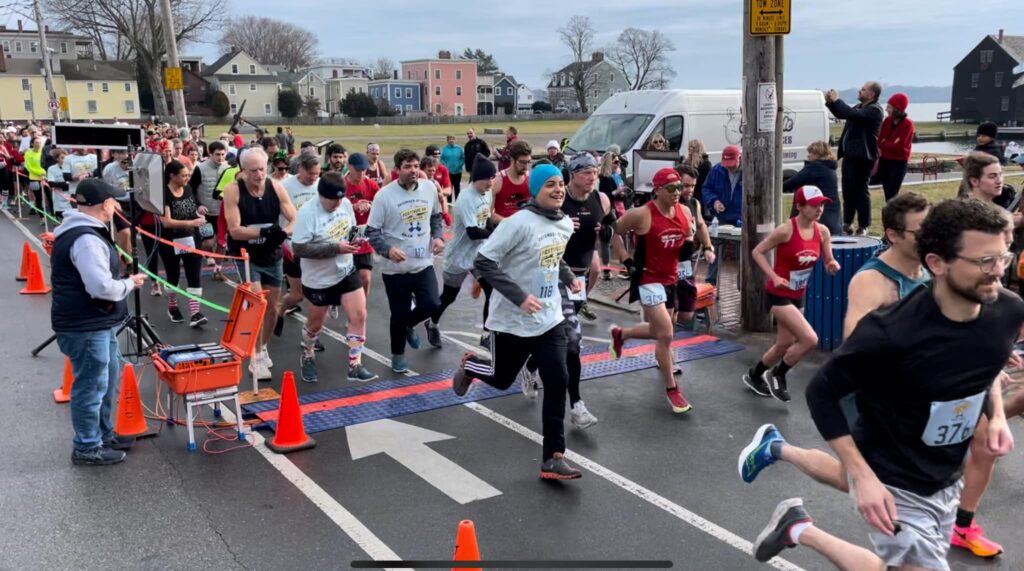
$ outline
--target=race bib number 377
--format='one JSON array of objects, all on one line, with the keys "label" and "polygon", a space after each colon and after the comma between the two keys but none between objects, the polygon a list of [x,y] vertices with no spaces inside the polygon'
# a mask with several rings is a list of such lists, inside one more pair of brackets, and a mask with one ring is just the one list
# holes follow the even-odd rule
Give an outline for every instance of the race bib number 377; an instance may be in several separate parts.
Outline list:
[{"label": "race bib number 377", "polygon": [[959,444],[969,439],[973,434],[981,414],[986,392],[982,392],[973,396],[958,400],[942,402],[932,402],[929,419],[921,438],[926,445],[935,447]]}]

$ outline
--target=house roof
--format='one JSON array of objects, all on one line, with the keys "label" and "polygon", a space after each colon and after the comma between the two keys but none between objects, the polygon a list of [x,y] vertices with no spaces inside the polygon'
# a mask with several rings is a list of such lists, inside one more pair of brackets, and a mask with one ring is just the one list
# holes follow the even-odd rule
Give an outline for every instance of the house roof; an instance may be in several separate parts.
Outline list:
[{"label": "house roof", "polygon": [[[1024,36],[1003,36],[1003,42],[999,45],[1012,57],[1019,63],[1024,63]],[[993,35],[988,36],[992,38],[998,43],[998,37]]]},{"label": "house roof", "polygon": [[69,81],[107,80],[130,81],[136,81],[136,76],[133,63],[128,61],[79,60],[68,60],[61,63],[61,74]]},{"label": "house roof", "polygon": [[512,75],[503,75],[501,78],[495,81],[495,85],[504,81],[511,83],[514,86],[518,87],[518,84]]},{"label": "house roof", "polygon": [[204,74],[205,77],[214,77],[222,82],[233,83],[288,83],[280,77],[273,75],[246,75],[224,74]]},{"label": "house roof", "polygon": [[241,50],[233,49],[227,53],[222,55],[212,63],[204,67],[203,74],[205,76],[213,76],[217,74],[215,72],[225,65],[234,57],[239,53],[241,53]]},{"label": "house roof", "polygon": [[284,84],[296,84],[305,77],[308,73],[283,71],[276,72],[277,81]]},{"label": "house roof", "polygon": [[1021,76],[1021,77],[1017,79],[1012,86],[1013,90],[1014,89],[1024,86],[1024,75]]},{"label": "house roof", "polygon": [[582,62],[574,62],[567,65],[552,74],[549,82],[548,87],[557,87],[555,80],[560,74],[565,74],[584,73],[596,65],[604,62],[604,60],[598,61],[591,60],[584,61]]},{"label": "house roof", "polygon": [[394,84],[405,86],[419,86],[422,84],[416,80],[402,79],[382,79],[380,80],[372,80],[368,81],[368,84],[374,86]]},{"label": "house roof", "polygon": [[[42,64],[38,59],[24,59],[19,58],[15,59],[6,59],[6,74],[11,75],[42,75],[40,71]],[[55,75],[60,75],[60,73],[55,73]]]}]

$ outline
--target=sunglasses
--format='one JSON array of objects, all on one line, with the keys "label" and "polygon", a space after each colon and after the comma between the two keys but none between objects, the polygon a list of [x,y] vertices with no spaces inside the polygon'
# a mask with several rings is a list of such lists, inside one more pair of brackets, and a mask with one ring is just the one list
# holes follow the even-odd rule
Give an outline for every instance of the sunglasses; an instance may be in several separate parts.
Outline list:
[{"label": "sunglasses", "polygon": [[279,172],[283,172],[289,170],[289,167],[287,166],[280,166],[275,168],[275,170]]}]

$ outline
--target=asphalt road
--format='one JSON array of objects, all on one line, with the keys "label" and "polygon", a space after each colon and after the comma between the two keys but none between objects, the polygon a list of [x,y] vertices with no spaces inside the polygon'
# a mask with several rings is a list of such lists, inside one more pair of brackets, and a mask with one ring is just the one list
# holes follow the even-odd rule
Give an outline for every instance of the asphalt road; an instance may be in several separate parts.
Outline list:
[{"label": "asphalt road", "polygon": [[[6,318],[0,327],[1,385],[9,397],[0,400],[0,450],[4,458],[0,481],[0,569],[44,569],[347,568],[354,559],[451,559],[458,521],[473,519],[484,559],[670,560],[677,569],[762,569],[742,547],[756,536],[779,500],[801,495],[821,527],[865,546],[864,527],[849,498],[810,481],[788,465],[771,467],[752,485],[742,483],[736,472],[736,456],[760,424],[773,421],[791,441],[808,446],[824,446],[810,419],[801,392],[821,355],[793,371],[794,401],[788,405],[754,397],[741,386],[739,376],[759,356],[758,348],[684,364],[684,389],[695,409],[686,416],[672,415],[654,369],[584,382],[581,393],[600,423],[584,432],[567,427],[567,443],[585,473],[583,480],[559,485],[538,480],[541,447],[533,439],[540,431],[540,404],[518,395],[394,418],[395,422],[452,436],[427,444],[429,461],[419,464],[424,474],[441,466],[462,483],[484,482],[501,494],[466,503],[457,502],[409,468],[383,453],[353,461],[348,429],[317,433],[318,447],[284,457],[249,447],[220,454],[187,451],[185,427],[164,427],[157,438],[140,441],[123,464],[105,468],[74,468],[69,462],[71,433],[67,405],[53,404],[50,392],[60,384],[63,360],[54,344],[33,359],[28,352],[49,335],[49,296],[19,296],[20,285],[10,278],[0,294]],[[983,562],[958,553],[950,556],[955,569],[1024,569],[1024,533],[1019,508],[1024,497],[1024,464],[1019,451],[1002,461],[981,510],[981,522],[1011,551],[994,562]],[[424,374],[454,367],[479,330],[481,302],[464,295],[444,317],[445,347],[407,351],[411,368]],[[143,309],[166,344],[217,340],[222,316],[208,310],[212,323],[200,331],[167,321],[164,299],[143,295]],[[353,385],[344,379],[345,346],[323,335],[327,351],[319,356],[321,381],[315,385],[299,383],[302,394]],[[292,319],[269,349],[275,364],[272,386],[279,389],[283,370],[298,368],[300,324]],[[387,357],[387,308],[382,284],[376,281],[371,299],[368,348]],[[24,234],[4,216],[0,221],[0,271],[11,277],[17,272]],[[604,339],[609,322],[633,318],[624,312],[599,307],[599,322],[583,326],[585,336]],[[789,569],[821,569],[829,567],[810,551],[799,549],[784,553]],[[228,286],[209,281],[204,292],[208,299],[227,306],[233,293]],[[152,366],[141,369],[143,400],[152,407],[156,392]],[[366,357],[366,366],[386,379],[394,376],[384,363]],[[344,322],[330,320],[329,328],[344,333]],[[215,442],[210,446],[221,450],[233,443]],[[24,222],[35,233],[37,220]]]}]

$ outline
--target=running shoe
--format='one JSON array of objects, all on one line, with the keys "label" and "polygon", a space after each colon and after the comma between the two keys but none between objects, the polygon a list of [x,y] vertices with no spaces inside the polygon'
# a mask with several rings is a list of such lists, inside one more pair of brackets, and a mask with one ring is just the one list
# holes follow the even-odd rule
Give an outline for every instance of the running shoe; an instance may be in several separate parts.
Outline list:
[{"label": "running shoe", "polygon": [[406,361],[404,355],[392,355],[392,368],[393,372],[398,373],[405,373],[409,371],[409,368]]},{"label": "running shoe", "polygon": [[161,283],[155,282],[152,286],[150,290],[150,296],[162,296],[163,294]]},{"label": "running shoe", "polygon": [[986,537],[984,528],[973,521],[969,527],[962,527],[954,525],[951,543],[952,546],[963,548],[968,550],[977,557],[986,558],[993,558],[1003,553],[1003,549],[1001,545],[991,540]]},{"label": "running shoe", "polygon": [[216,266],[217,263],[215,259],[211,257],[207,257],[206,259],[205,257],[205,265],[208,267],[212,267]]},{"label": "running shoe", "polygon": [[527,398],[532,400],[537,398],[539,385],[537,372],[532,372],[524,365],[518,375],[523,395]]},{"label": "running shoe", "polygon": [[348,380],[358,382],[368,382],[377,379],[378,375],[372,373],[361,364],[357,364],[353,366],[350,366],[348,370]]},{"label": "running shoe", "polygon": [[414,349],[419,349],[421,345],[421,340],[419,336],[413,327],[408,327],[406,333],[406,339],[409,346]]},{"label": "running shoe", "polygon": [[438,326],[432,322],[432,320],[428,318],[424,323],[427,334],[428,343],[435,348],[442,348],[442,342],[441,333]]},{"label": "running shoe", "polygon": [[763,397],[771,398],[771,394],[766,377],[770,372],[766,370],[761,376],[756,376],[753,368],[750,368],[747,373],[742,376],[743,383],[753,392],[757,395]]},{"label": "running shoe", "polygon": [[99,446],[87,451],[73,451],[71,458],[72,464],[77,465],[109,465],[119,463],[125,460],[127,455],[124,451],[116,450],[103,446]]},{"label": "running shoe", "polygon": [[582,472],[577,469],[570,466],[565,460],[563,454],[559,453],[555,453],[552,458],[542,463],[540,476],[542,479],[561,480],[568,480],[577,479],[582,477]]},{"label": "running shoe", "polygon": [[582,430],[590,427],[597,423],[598,419],[589,411],[582,400],[578,401],[572,406],[570,411],[572,424],[578,429]]},{"label": "running shoe", "polygon": [[465,369],[465,365],[471,355],[469,352],[465,353],[459,366],[455,371],[452,382],[452,387],[453,391],[457,396],[462,397],[466,396],[473,383],[473,379],[467,373]]},{"label": "running shoe", "polygon": [[180,323],[184,321],[184,317],[180,310],[177,306],[168,307],[167,313],[170,321],[173,323]]},{"label": "running shoe", "polygon": [[[275,325],[273,332],[274,336],[280,337],[283,332],[284,322],[284,315],[279,315],[276,320]],[[287,314],[287,311],[284,313]]]},{"label": "running shoe", "polygon": [[227,278],[223,271],[216,268],[213,273],[212,280],[220,282],[226,282]]},{"label": "running shoe", "polygon": [[197,328],[208,323],[208,318],[204,316],[200,311],[191,315],[189,325],[193,328]]},{"label": "running shoe", "polygon": [[268,368],[272,368],[274,365],[272,360],[269,355],[267,347],[263,347],[262,352],[261,350],[262,355],[262,359],[265,364]]},{"label": "running shoe", "polygon": [[609,351],[613,359],[618,359],[622,357],[624,343],[622,331],[621,327],[613,325],[608,329],[611,336],[611,342],[609,346]]},{"label": "running shoe", "polygon": [[301,312],[301,310],[300,306],[296,305],[295,305],[285,309],[284,314],[286,315],[290,315]]},{"label": "running shoe", "polygon": [[754,558],[760,562],[767,562],[787,548],[795,547],[796,543],[791,539],[790,530],[797,523],[810,523],[814,521],[804,508],[802,498],[792,498],[779,503],[767,525],[758,536],[754,544]]},{"label": "running shoe", "polygon": [[250,371],[257,380],[268,380],[272,379],[272,374],[263,359],[263,353],[257,353],[250,359],[249,368]]},{"label": "running shoe", "polygon": [[667,389],[666,394],[667,398],[671,405],[673,412],[679,414],[689,412],[692,408],[692,407],[681,391],[678,386]]},{"label": "running shoe", "polygon": [[752,483],[761,471],[779,460],[772,452],[772,444],[777,441],[786,442],[774,424],[768,423],[758,428],[751,441],[741,452],[738,458],[738,470],[743,482]]},{"label": "running shoe", "polygon": [[788,389],[786,377],[777,374],[775,370],[767,371],[764,378],[767,384],[771,396],[780,401],[788,403],[791,399]]},{"label": "running shoe", "polygon": [[324,352],[325,350],[325,346],[318,340],[315,341],[314,348],[315,352]]},{"label": "running shoe", "polygon": [[309,383],[314,383],[318,381],[318,374],[315,363],[315,356],[303,353],[300,359],[300,369],[301,381]]},{"label": "running shoe", "polygon": [[597,315],[590,309],[587,302],[583,302],[578,313],[582,317],[588,321],[594,321],[597,319]]}]

